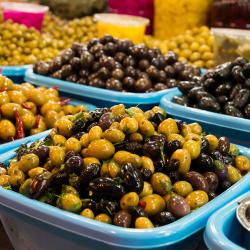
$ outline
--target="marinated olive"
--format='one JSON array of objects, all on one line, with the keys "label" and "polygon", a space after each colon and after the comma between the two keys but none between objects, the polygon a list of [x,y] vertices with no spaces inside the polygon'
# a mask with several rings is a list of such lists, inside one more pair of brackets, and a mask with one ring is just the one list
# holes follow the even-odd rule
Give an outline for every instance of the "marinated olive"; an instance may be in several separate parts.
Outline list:
[{"label": "marinated olive", "polygon": [[177,181],[173,186],[173,191],[179,195],[183,197],[185,197],[190,193],[193,191],[192,185],[189,182],[185,181]]},{"label": "marinated olive", "polygon": [[93,219],[95,218],[94,214],[92,210],[88,208],[86,208],[79,214],[81,215],[88,218]]},{"label": "marinated olive", "polygon": [[199,190],[195,191],[194,191],[189,194],[186,198],[186,200],[189,205],[191,209],[195,209],[202,206],[206,204],[209,200],[207,193],[203,191]]},{"label": "marinated olive", "polygon": [[120,201],[120,205],[121,209],[125,210],[129,208],[127,207],[133,206],[137,206],[139,202],[139,197],[137,193],[133,192],[128,192],[130,193],[127,193],[122,197]]},{"label": "marinated olive", "polygon": [[23,156],[22,156],[19,162],[19,169],[24,172],[26,173],[27,172],[30,170],[39,166],[39,159],[37,155],[33,154],[27,154]]},{"label": "marinated olive", "polygon": [[101,213],[102,214],[98,214],[95,218],[95,220],[105,223],[110,224],[112,223],[112,219],[107,214]]},{"label": "marinated olive", "polygon": [[120,210],[122,211],[117,212],[114,217],[113,221],[114,225],[127,228],[130,227],[132,219],[131,215],[126,211],[124,210]]},{"label": "marinated olive", "polygon": [[182,197],[178,195],[175,195],[168,200],[166,204],[167,208],[168,211],[178,218],[182,217],[190,213],[190,207],[186,200]]},{"label": "marinated olive", "polygon": [[170,178],[166,175],[160,172],[156,172],[158,173],[153,174],[151,178],[151,184],[153,189],[155,193],[162,195],[164,195],[168,193],[172,188],[172,186]]},{"label": "marinated olive", "polygon": [[135,221],[135,228],[139,229],[143,229],[152,228],[154,227],[153,223],[146,217],[138,217]]},{"label": "marinated olive", "polygon": [[171,162],[178,162],[178,172],[182,174],[187,174],[190,168],[191,162],[191,157],[189,151],[185,149],[177,149],[172,155],[170,161]]},{"label": "marinated olive", "polygon": [[185,174],[185,178],[192,186],[195,190],[202,190],[206,192],[210,191],[209,190],[209,185],[206,179],[200,173],[193,171],[191,171]]}]

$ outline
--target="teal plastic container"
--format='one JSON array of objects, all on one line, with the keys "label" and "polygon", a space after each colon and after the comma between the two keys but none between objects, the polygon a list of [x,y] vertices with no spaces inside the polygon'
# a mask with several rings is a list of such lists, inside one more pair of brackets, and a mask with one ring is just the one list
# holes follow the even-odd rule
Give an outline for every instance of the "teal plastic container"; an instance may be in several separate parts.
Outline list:
[{"label": "teal plastic container", "polygon": [[176,88],[169,91],[161,100],[160,105],[166,110],[169,115],[170,113],[173,117],[189,122],[195,121],[200,123],[205,131],[208,131],[219,136],[226,136],[230,138],[232,142],[249,147],[250,147],[250,119],[239,118],[217,113],[183,106],[172,102],[173,96],[180,96],[183,94]]},{"label": "teal plastic container", "polygon": [[[2,144],[0,144],[0,154],[3,153],[4,153],[18,147],[23,144],[27,144],[27,143],[35,141],[43,138],[48,135],[51,130],[48,130],[41,133],[30,136],[28,136],[24,138],[16,140]],[[75,99],[71,99],[70,104],[75,105],[84,105],[87,107],[89,111],[95,110],[97,107],[91,104],[81,101]]]},{"label": "teal plastic container", "polygon": [[207,224],[204,235],[204,240],[207,246],[211,250],[239,250],[250,249],[250,232],[243,228],[236,218],[236,211],[238,204],[238,202],[248,196],[250,196],[250,192],[248,192],[243,195],[237,198],[224,207],[220,209],[210,217]]},{"label": "teal plastic container", "polygon": [[49,87],[53,86],[57,86],[59,90],[63,92],[73,94],[82,97],[87,101],[101,107],[109,107],[118,104],[122,103],[127,106],[139,106],[140,108],[147,109],[151,108],[154,106],[159,104],[162,97],[172,89],[165,90],[149,93],[138,93],[122,92],[93,87],[60,80],[53,78],[40,75],[33,73],[33,69],[28,69],[25,75],[25,80],[30,83],[32,83],[36,85],[40,85]]},{"label": "teal plastic container", "polygon": [[[220,208],[250,189],[250,173],[222,194],[199,209],[175,222],[165,226],[151,229],[127,229],[103,223],[83,217],[31,199],[13,191],[6,190],[0,187],[0,215],[5,229],[15,249],[44,249],[48,250],[59,249],[102,249],[106,250],[115,249],[143,249],[172,250],[189,250],[197,249],[203,242],[203,230],[209,217]],[[10,151],[0,156],[0,162],[7,162],[15,156],[15,151]],[[239,147],[240,152],[250,157],[250,151],[243,147]]]},{"label": "teal plastic container", "polygon": [[15,83],[22,83],[24,82],[24,78],[26,70],[32,67],[30,66],[32,65],[24,65],[22,66],[0,66],[0,74],[1,74],[9,78]]}]

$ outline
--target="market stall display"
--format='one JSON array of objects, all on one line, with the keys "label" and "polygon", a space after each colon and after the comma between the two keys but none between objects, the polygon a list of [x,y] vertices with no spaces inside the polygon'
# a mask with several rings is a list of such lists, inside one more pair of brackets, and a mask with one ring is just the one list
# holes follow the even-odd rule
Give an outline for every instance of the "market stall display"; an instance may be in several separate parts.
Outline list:
[{"label": "market stall display", "polygon": [[239,57],[232,61],[219,65],[213,69],[207,71],[199,80],[183,81],[178,84],[179,90],[184,94],[182,97],[178,96],[173,98],[173,102],[178,104],[215,112],[243,118],[250,119],[250,62],[245,58]]},{"label": "market stall display", "polygon": [[99,39],[92,39],[87,45],[73,44],[71,48],[66,50],[59,56],[48,62],[39,62],[35,64],[33,68],[35,73],[79,84],[119,91],[138,92],[142,93],[162,90],[174,87],[176,87],[179,80],[186,80],[190,79],[195,75],[200,75],[199,69],[183,63],[179,62],[176,54],[172,52],[164,55],[157,49],[149,49],[143,45],[134,45],[132,41],[128,40],[123,40],[117,39],[109,35],[106,35]]},{"label": "market stall display", "polygon": [[186,31],[182,34],[173,37],[169,39],[159,40],[154,37],[150,36],[146,36],[144,39],[144,43],[151,48],[158,47],[163,53],[167,53],[169,51],[173,51],[179,55],[179,60],[185,62],[192,64],[195,66],[203,68],[212,68],[214,65],[214,38],[210,30],[207,26],[202,26],[198,28],[197,27]]},{"label": "market stall display", "polygon": [[186,124],[168,117],[164,111],[159,106],[145,112],[137,107],[126,108],[121,104],[109,108],[103,108],[90,112],[81,112],[77,114],[63,117],[56,121],[54,130],[43,141],[33,142],[30,146],[22,145],[17,151],[17,156],[10,163],[7,169],[2,164],[0,179],[1,186],[21,193],[26,196],[71,212],[77,213],[88,218],[122,227],[134,227],[138,229],[151,228],[168,224],[185,216],[209,202],[242,178],[250,169],[250,161],[247,156],[239,155],[239,149],[225,137],[218,138],[211,134],[206,134],[198,123]]},{"label": "market stall display", "polygon": [[87,109],[85,106],[81,105],[74,106],[70,104],[70,99],[60,99],[58,91],[56,87],[48,89],[41,87],[37,88],[28,83],[24,83],[20,85],[14,83],[9,79],[0,75],[0,86],[1,90],[0,95],[0,108],[1,112],[0,127],[0,144],[5,143],[17,139],[21,139],[27,136],[43,132],[47,129],[52,128],[58,119],[66,114],[74,114],[80,111],[86,111]]}]

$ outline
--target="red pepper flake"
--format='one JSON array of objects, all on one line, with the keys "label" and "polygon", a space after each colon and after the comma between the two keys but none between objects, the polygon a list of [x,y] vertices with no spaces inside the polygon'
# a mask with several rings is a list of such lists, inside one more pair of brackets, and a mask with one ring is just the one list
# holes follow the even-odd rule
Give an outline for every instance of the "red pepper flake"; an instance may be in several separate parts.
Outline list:
[{"label": "red pepper flake", "polygon": [[39,113],[36,118],[35,123],[33,128],[35,129],[38,128],[40,122],[42,117],[41,116]]},{"label": "red pepper flake", "polygon": [[51,89],[58,90],[58,86],[54,85],[56,86],[52,86]]},{"label": "red pepper flake", "polygon": [[70,98],[66,99],[59,100],[61,101],[59,102],[61,106],[68,104],[71,100]]},{"label": "red pepper flake", "polygon": [[31,110],[33,108],[26,103],[22,103],[22,107],[26,109]]},{"label": "red pepper flake", "polygon": [[4,87],[0,89],[0,92],[3,92],[8,90],[8,88],[6,87]]},{"label": "red pepper flake", "polygon": [[146,202],[144,201],[139,201],[138,206],[142,207],[144,210],[146,206]]},{"label": "red pepper flake", "polygon": [[15,114],[16,126],[16,132],[15,139],[20,139],[25,137],[24,129],[24,125],[20,115],[17,109],[16,109],[14,113]]}]

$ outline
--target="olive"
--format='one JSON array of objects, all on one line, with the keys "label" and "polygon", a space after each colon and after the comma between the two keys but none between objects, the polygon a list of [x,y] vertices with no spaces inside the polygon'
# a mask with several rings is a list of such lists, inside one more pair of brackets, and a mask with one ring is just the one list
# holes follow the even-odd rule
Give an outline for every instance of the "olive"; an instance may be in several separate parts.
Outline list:
[{"label": "olive", "polygon": [[235,66],[232,68],[232,73],[231,73],[233,78],[235,81],[240,83],[245,81],[245,77],[242,71],[243,71],[241,66],[237,66],[239,65]]},{"label": "olive", "polygon": [[219,112],[221,108],[220,107],[219,103],[215,100],[210,97],[202,97],[199,102],[198,104],[199,108],[204,109],[209,111],[218,112]]},{"label": "olive", "polygon": [[[34,181],[30,178],[27,179],[23,182],[19,188],[19,192],[23,195],[28,196],[30,196],[30,186],[32,183]],[[1,186],[5,186],[4,183],[1,183],[1,178],[0,180],[0,184]],[[2,178],[2,176],[6,176],[8,177],[7,180],[8,182],[9,177],[10,176],[5,175],[1,175]],[[6,183],[9,185],[9,182]]]},{"label": "olive", "polygon": [[171,118],[169,118],[160,123],[158,129],[158,133],[165,134],[163,135],[167,136],[174,133],[177,134],[179,131],[177,124],[175,120]]},{"label": "olive", "polygon": [[93,219],[95,218],[94,214],[92,210],[88,208],[85,208],[80,214],[80,215],[88,218]]},{"label": "olive", "polygon": [[214,93],[218,96],[223,95],[227,95],[230,91],[232,87],[232,83],[231,82],[228,82],[224,83],[220,85],[215,89]]},{"label": "olive", "polygon": [[233,101],[235,107],[238,108],[243,108],[248,102],[250,94],[250,90],[248,89],[244,89],[244,88],[242,89],[234,96]]},{"label": "olive", "polygon": [[126,151],[117,151],[114,156],[113,158],[118,164],[122,166],[126,164],[126,163],[130,163],[131,164],[135,167],[140,168],[142,164],[142,160],[140,156],[131,153]]},{"label": "olive", "polygon": [[209,134],[204,137],[208,140],[209,146],[209,151],[211,152],[217,149],[218,145],[218,138],[215,136],[211,134]]},{"label": "olive", "polygon": [[144,92],[153,86],[152,85],[152,84],[150,80],[146,78],[141,78],[137,80],[134,84],[134,89],[138,92]]},{"label": "olive", "polygon": [[142,207],[138,206],[130,206],[128,209],[128,211],[131,215],[133,219],[134,220],[139,217],[145,217],[149,216],[147,214]]},{"label": "olive", "polygon": [[127,207],[133,206],[137,206],[139,202],[139,197],[137,193],[133,192],[128,192],[130,193],[127,193],[122,197],[120,201],[120,205],[121,209],[125,210],[129,208]]},{"label": "olive", "polygon": [[248,119],[250,119],[250,103],[246,105],[244,111],[245,117]]},{"label": "olive", "polygon": [[135,221],[135,228],[139,229],[152,228],[154,227],[153,223],[146,217],[138,217]]},{"label": "olive", "polygon": [[180,218],[190,213],[190,207],[186,200],[182,197],[178,195],[175,195],[168,200],[166,204],[167,208],[167,210],[175,216],[175,217]]},{"label": "olive", "polygon": [[219,160],[214,160],[213,165],[214,163],[215,168],[215,172],[218,177],[220,181],[223,181],[227,179],[228,177],[228,168],[224,163]]},{"label": "olive", "polygon": [[175,165],[174,163],[176,162],[177,164],[178,172],[182,174],[187,174],[190,168],[191,162],[191,157],[189,151],[185,149],[178,149],[171,155],[170,162],[171,165]]},{"label": "olive", "polygon": [[195,191],[196,190],[202,190],[206,192],[210,191],[209,190],[209,185],[207,181],[204,176],[199,173],[195,171],[191,171],[185,174],[185,179],[191,184]]},{"label": "olive", "polygon": [[157,194],[152,194],[150,195],[144,196],[140,201],[140,203],[145,205],[144,209],[147,214],[151,216],[155,215],[163,211],[165,208],[166,207],[164,199],[159,195]]},{"label": "olive", "polygon": [[39,166],[39,159],[37,155],[32,153],[28,153],[30,154],[23,155],[20,160],[19,163],[19,169],[24,172],[26,173],[27,172],[30,170]]},{"label": "olive", "polygon": [[143,59],[139,61],[138,64],[139,69],[143,70],[144,71],[148,70],[146,69],[149,68],[150,64],[150,63],[147,59]]},{"label": "olive", "polygon": [[154,217],[154,224],[157,226],[163,226],[171,223],[175,221],[176,219],[176,218],[171,212],[165,211],[163,211],[161,212]]},{"label": "olive", "polygon": [[207,181],[209,186],[209,192],[215,192],[217,190],[219,182],[218,176],[213,172],[207,172],[203,174],[203,175]]},{"label": "olive", "polygon": [[189,194],[186,198],[186,200],[189,205],[191,209],[195,209],[200,207],[204,205],[209,201],[209,197],[208,197],[207,193],[201,190],[196,190],[198,191],[194,191]]},{"label": "olive", "polygon": [[226,137],[220,137],[218,143],[218,149],[221,153],[225,153],[224,154],[229,152],[230,146],[230,142],[228,138]]},{"label": "olive", "polygon": [[230,99],[234,99],[235,95],[242,89],[242,85],[240,84],[235,84],[237,85],[233,86],[229,96]]},{"label": "olive", "polygon": [[182,93],[187,94],[191,89],[195,87],[196,83],[192,81],[181,81],[178,83],[178,87]]},{"label": "olive", "polygon": [[49,156],[51,163],[53,166],[57,166],[57,167],[61,166],[62,163],[63,165],[65,158],[65,152],[64,148],[57,146],[51,146],[50,149]]},{"label": "olive", "polygon": [[111,90],[122,91],[122,83],[118,80],[114,78],[109,78],[106,83],[106,88]]},{"label": "olive", "polygon": [[132,77],[128,76],[123,79],[123,84],[124,88],[128,90],[132,90],[134,87],[135,81]]},{"label": "olive", "polygon": [[197,159],[192,163],[192,166],[200,172],[212,171],[213,169],[213,161],[212,157],[207,154],[203,153],[201,153]]},{"label": "olive", "polygon": [[235,160],[235,164],[236,168],[237,168],[241,171],[243,172],[244,171],[249,171],[250,169],[250,159],[249,161],[248,157],[241,155],[237,156],[236,156]]},{"label": "olive", "polygon": [[209,149],[209,143],[206,137],[203,136],[201,140],[201,152],[203,153],[207,153]]},{"label": "olive", "polygon": [[221,182],[220,181],[219,188],[221,192],[222,192],[226,190],[232,186],[232,184],[229,180],[225,180]]},{"label": "olive", "polygon": [[156,141],[150,141],[146,142],[143,146],[143,155],[147,156],[153,159],[154,159],[158,158],[161,154],[161,146],[160,142]]},{"label": "olive", "polygon": [[168,193],[172,188],[172,186],[170,178],[166,175],[160,172],[156,172],[158,173],[154,173],[151,178],[151,184],[153,189],[155,193],[162,195],[164,195]]},{"label": "olive", "polygon": [[225,115],[226,114],[231,116],[240,117],[238,118],[243,118],[243,115],[241,111],[235,107],[231,105],[226,105],[224,108]]},{"label": "olive", "polygon": [[112,223],[112,219],[107,214],[103,213],[99,214],[95,217],[95,220],[105,223],[110,224]]},{"label": "olive", "polygon": [[201,151],[200,142],[199,142],[192,140],[188,140],[184,143],[183,148],[183,149],[187,149],[190,154],[192,160],[193,160],[199,157]]},{"label": "olive", "polygon": [[73,156],[69,158],[65,163],[65,168],[64,168],[66,172],[70,174],[73,173],[79,173],[82,166],[82,158],[79,156]]},{"label": "olive", "polygon": [[185,197],[190,193],[193,191],[192,185],[189,182],[185,181],[177,181],[173,186],[173,191],[179,195],[183,197]]},{"label": "olive", "polygon": [[132,219],[131,214],[124,210],[121,210],[115,214],[113,221],[114,225],[127,228],[130,227]]},{"label": "olive", "polygon": [[240,180],[242,177],[240,173],[237,169],[238,168],[236,168],[232,166],[228,166],[228,180],[233,184]]},{"label": "olive", "polygon": [[249,78],[245,80],[244,85],[245,88],[250,89],[250,78]]}]

